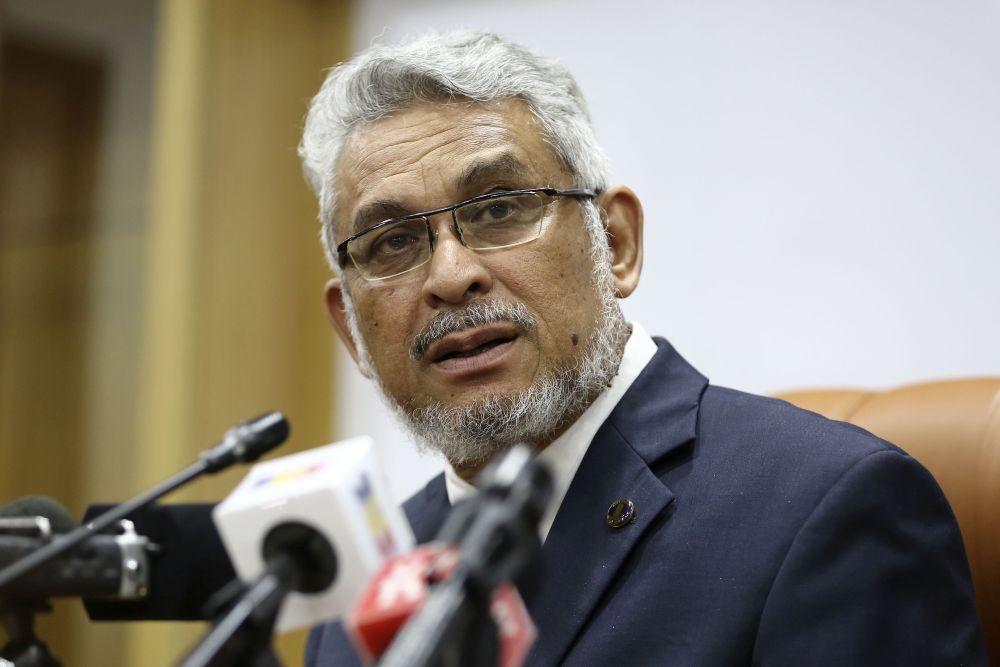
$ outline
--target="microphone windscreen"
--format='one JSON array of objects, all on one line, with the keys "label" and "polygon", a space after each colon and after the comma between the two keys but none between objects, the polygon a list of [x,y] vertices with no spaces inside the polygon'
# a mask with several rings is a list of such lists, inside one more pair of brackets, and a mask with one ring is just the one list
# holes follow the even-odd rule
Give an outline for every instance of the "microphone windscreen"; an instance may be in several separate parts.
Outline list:
[{"label": "microphone windscreen", "polygon": [[233,430],[243,445],[237,453],[237,460],[242,463],[253,462],[285,441],[290,436],[290,425],[286,417],[280,412],[269,412],[237,426]]},{"label": "microphone windscreen", "polygon": [[[213,594],[235,578],[235,572],[212,519],[213,504],[154,504],[130,514],[127,518],[133,522],[137,533],[159,546],[150,557],[149,590],[145,599],[129,601],[85,600],[86,611],[92,620],[113,621],[146,620],[210,620],[206,612],[206,603]],[[95,505],[88,508],[84,522],[110,509],[113,505]]]},{"label": "microphone windscreen", "polygon": [[269,412],[243,423],[238,424],[227,431],[222,441],[215,446],[203,452],[200,456],[205,472],[214,473],[221,471],[236,463],[251,463],[284,442],[290,434],[290,426],[286,417],[281,412]]},{"label": "microphone windscreen", "polygon": [[10,502],[0,508],[0,518],[29,517],[39,516],[48,519],[53,533],[66,533],[72,531],[76,525],[70,513],[59,503],[50,497],[42,495],[33,495],[20,498]]}]

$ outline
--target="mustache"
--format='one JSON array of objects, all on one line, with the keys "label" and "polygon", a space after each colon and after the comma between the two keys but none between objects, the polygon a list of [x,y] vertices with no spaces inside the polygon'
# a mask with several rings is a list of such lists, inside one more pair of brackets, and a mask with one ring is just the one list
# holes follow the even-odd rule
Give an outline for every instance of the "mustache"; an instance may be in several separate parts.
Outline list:
[{"label": "mustache", "polygon": [[450,334],[474,327],[487,325],[499,322],[510,322],[523,331],[532,330],[536,325],[536,320],[522,303],[508,303],[492,300],[476,300],[461,308],[441,312],[434,316],[414,338],[410,351],[411,357],[415,360],[422,359],[430,345]]}]

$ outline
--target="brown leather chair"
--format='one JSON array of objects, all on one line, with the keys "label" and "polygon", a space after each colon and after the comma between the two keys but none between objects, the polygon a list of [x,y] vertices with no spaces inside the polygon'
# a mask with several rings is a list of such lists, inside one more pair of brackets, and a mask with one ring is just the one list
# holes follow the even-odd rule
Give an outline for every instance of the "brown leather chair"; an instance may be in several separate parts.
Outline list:
[{"label": "brown leather chair", "polygon": [[857,390],[817,390],[786,392],[777,396],[798,406],[834,419],[850,422],[900,446],[930,470],[942,488],[958,519],[971,568],[979,613],[991,661],[1000,666],[1000,378],[932,382],[908,386],[881,392]]}]

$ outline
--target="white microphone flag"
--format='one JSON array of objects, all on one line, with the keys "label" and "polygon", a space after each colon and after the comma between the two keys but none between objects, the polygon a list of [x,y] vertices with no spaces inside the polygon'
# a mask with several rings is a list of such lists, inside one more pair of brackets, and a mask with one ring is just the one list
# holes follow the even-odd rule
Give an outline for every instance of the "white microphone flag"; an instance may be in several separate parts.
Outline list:
[{"label": "white microphone flag", "polygon": [[315,528],[330,542],[337,557],[336,581],[326,590],[316,594],[291,593],[285,601],[277,621],[276,630],[282,632],[334,619],[349,609],[385,560],[413,548],[414,537],[402,510],[391,497],[388,485],[376,461],[371,437],[363,436],[256,464],[227,498],[215,508],[213,518],[237,573],[245,582],[255,579],[266,569],[262,554],[263,540],[271,529],[282,523],[299,522]]}]

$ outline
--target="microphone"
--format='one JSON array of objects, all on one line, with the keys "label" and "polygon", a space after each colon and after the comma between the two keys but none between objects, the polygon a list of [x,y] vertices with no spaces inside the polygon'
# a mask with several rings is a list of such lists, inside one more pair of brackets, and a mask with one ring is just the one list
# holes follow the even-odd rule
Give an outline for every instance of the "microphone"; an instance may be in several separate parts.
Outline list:
[{"label": "microphone", "polygon": [[491,664],[512,667],[521,665],[538,634],[518,593],[509,581],[520,573],[541,548],[536,528],[551,494],[551,476],[525,446],[516,447],[486,470],[479,481],[480,494],[456,506],[438,535],[438,541],[387,562],[344,621],[347,633],[366,660],[381,658],[380,667],[444,664],[468,665]]},{"label": "microphone", "polygon": [[[459,558],[457,548],[442,542],[421,545],[407,553],[390,559],[377,574],[344,619],[345,630],[363,659],[370,664],[383,656],[402,627],[423,608],[430,596],[433,585],[438,585],[453,574]],[[520,667],[537,637],[537,630],[518,591],[512,584],[504,582],[499,585],[489,601],[489,622],[483,636],[474,635],[485,658],[494,658],[497,667]],[[471,659],[462,664],[479,664]]]},{"label": "microphone", "polygon": [[146,492],[105,512],[90,522],[63,535],[0,571],[0,597],[11,583],[47,561],[61,554],[136,510],[147,505],[179,487],[206,473],[213,474],[235,463],[252,462],[284,441],[290,432],[287,420],[281,413],[272,412],[231,428],[218,445],[202,453],[196,463]]},{"label": "microphone", "polygon": [[336,556],[337,579],[320,590],[291,592],[281,609],[276,626],[281,632],[334,619],[347,610],[386,558],[410,549],[415,541],[403,511],[393,499],[376,461],[371,439],[363,436],[316,448],[255,465],[236,488],[214,511],[214,520],[235,569],[243,581],[253,581],[267,570],[266,546],[268,535],[282,524],[300,524],[315,530],[329,545]]},{"label": "microphone", "polygon": [[257,461],[260,457],[285,441],[290,433],[290,424],[283,414],[275,411],[264,414],[258,417],[236,425],[225,433],[222,441],[214,447],[201,453],[200,460],[205,473],[214,474],[236,463],[249,463]]},{"label": "microphone", "polygon": [[[48,561],[14,581],[4,591],[4,600],[42,601],[52,597],[105,597],[123,599],[141,598],[146,593],[149,569],[147,552],[150,540],[135,531],[131,523],[124,521],[119,535],[93,535],[72,549]],[[64,533],[73,529],[75,524],[68,511],[53,499],[43,496],[30,496],[13,501],[0,509],[0,566],[7,566],[50,544],[54,533]]]},{"label": "microphone", "polygon": [[50,497],[42,495],[32,495],[13,500],[0,508],[0,519],[4,520],[7,527],[13,532],[19,530],[14,526],[39,526],[41,531],[48,535],[53,532],[58,533],[68,532],[75,528],[76,524],[69,512],[59,503]]},{"label": "microphone", "polygon": [[181,663],[181,667],[205,667],[209,665],[276,665],[277,661],[270,646],[270,636],[281,605],[288,592],[318,593],[330,586],[336,578],[337,560],[331,545],[316,529],[299,522],[284,522],[272,528],[264,538],[262,550],[266,567],[264,572],[240,594],[229,610],[216,623],[210,632],[188,655]]},{"label": "microphone", "polygon": [[[40,667],[56,667],[60,664],[34,631],[34,618],[37,613],[51,611],[48,597],[93,595],[129,598],[145,595],[148,540],[136,534],[130,523],[122,521],[120,535],[93,535],[47,559],[7,585],[0,600],[0,619],[3,625],[3,644],[0,648],[0,664],[33,665]],[[72,531],[75,524],[67,511],[55,501],[43,496],[31,496],[14,501],[0,509],[0,564],[24,561],[55,543],[61,536],[53,531]]]},{"label": "microphone", "polygon": [[360,437],[258,464],[213,512],[220,535],[242,580],[252,582],[244,589],[222,591],[220,595],[235,601],[181,664],[185,667],[238,664],[268,664],[270,634],[275,629],[283,631],[334,619],[346,609],[384,559],[412,546],[414,538],[401,509],[392,501],[376,463],[370,437]]}]

